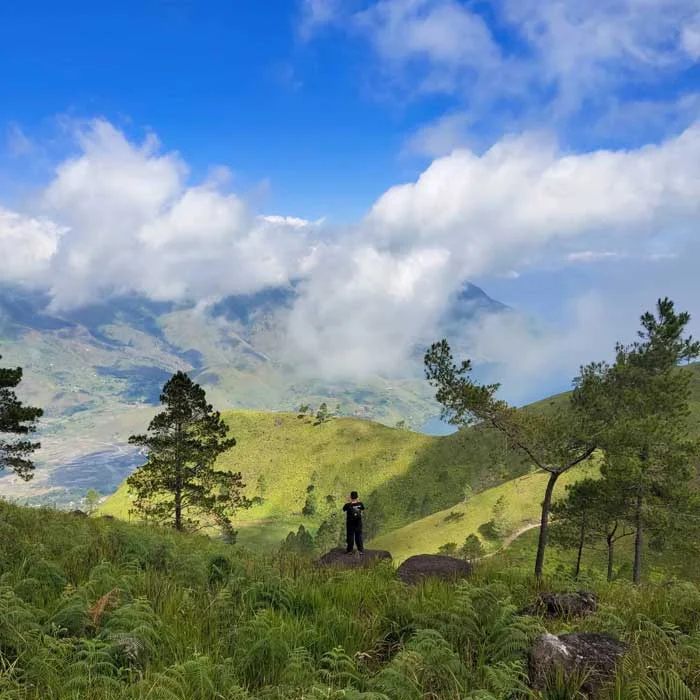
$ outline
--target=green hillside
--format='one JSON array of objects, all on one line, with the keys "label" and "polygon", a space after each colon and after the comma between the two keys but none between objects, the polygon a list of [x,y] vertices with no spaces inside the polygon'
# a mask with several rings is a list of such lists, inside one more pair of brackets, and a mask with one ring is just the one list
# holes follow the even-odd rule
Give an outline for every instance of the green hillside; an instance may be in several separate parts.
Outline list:
[{"label": "green hillside", "polygon": [[[468,501],[425,517],[373,539],[370,546],[390,551],[395,560],[401,561],[417,553],[437,553],[441,545],[452,542],[461,547],[468,535],[474,534],[479,537],[486,553],[493,552],[501,547],[502,541],[485,538],[479,528],[491,521],[494,504],[501,496],[505,499],[509,535],[514,534],[539,522],[541,502],[549,475],[541,472],[531,472],[472,496]],[[554,500],[565,495],[565,486],[587,476],[595,477],[599,474],[598,467],[593,460],[562,475],[557,484],[554,494]]]},{"label": "green hillside", "polygon": [[[696,697],[700,689],[700,660],[698,653],[700,591],[695,583],[666,580],[664,585],[635,587],[622,580],[610,585],[594,579],[585,583],[600,598],[598,611],[582,619],[558,620],[520,615],[518,611],[533,602],[537,591],[527,570],[518,569],[507,557],[490,559],[469,581],[455,585],[433,580],[415,588],[401,584],[391,563],[343,572],[316,569],[304,560],[255,555],[207,538],[42,509],[17,507],[0,501],[0,696],[5,700],[203,700],[218,698],[237,700],[396,700],[518,698],[529,700],[575,697],[561,681],[546,695],[528,691],[528,652],[536,635],[577,631],[607,632],[631,646],[616,679],[617,686],[600,697],[672,700]],[[546,578],[551,590],[570,590],[576,585],[562,576]]]},{"label": "green hillside", "polygon": [[[491,518],[489,512],[498,496],[505,495],[512,523],[525,523],[537,517],[544,486],[544,475],[530,472],[530,465],[517,454],[507,451],[502,437],[486,428],[473,428],[442,437],[433,437],[356,418],[336,418],[317,426],[308,419],[299,419],[296,414],[252,411],[233,411],[222,414],[239,444],[220,459],[220,466],[242,472],[249,497],[261,496],[265,502],[241,513],[236,524],[241,542],[255,548],[273,546],[301,524],[312,530],[332,511],[339,509],[349,491],[356,488],[367,506],[368,537],[400,558],[420,549],[431,553],[447,542],[463,543],[465,537]],[[101,506],[101,512],[128,519],[129,497],[124,484]],[[700,430],[700,364],[692,365],[693,379],[692,419],[694,430]],[[533,410],[554,409],[569,398],[566,392],[530,405]],[[313,484],[318,511],[312,516],[302,515],[308,485]],[[468,485],[475,495],[495,486],[499,487],[463,505],[463,494]],[[577,472],[560,479],[556,493],[560,494]],[[443,522],[451,510],[464,514],[464,519]],[[516,477],[523,477],[510,484],[504,483]]]},{"label": "green hillside", "polygon": [[[486,430],[470,430],[443,437],[434,437],[361,419],[335,418],[318,426],[291,413],[268,413],[252,411],[234,411],[223,414],[237,445],[219,459],[219,467],[242,471],[248,497],[261,496],[265,502],[239,514],[237,525],[241,542],[256,547],[277,543],[292,529],[296,530],[300,524],[313,529],[328,512],[341,506],[350,490],[357,489],[373,515],[368,520],[372,527],[385,532],[428,514],[459,502],[467,484],[477,492],[525,472],[527,468],[515,454],[506,453],[502,441]],[[108,498],[100,508],[101,513],[128,519],[129,496],[124,482],[115,494]],[[313,483],[319,511],[312,517],[302,516],[307,486]],[[335,505],[326,503],[329,495],[334,497]]]}]

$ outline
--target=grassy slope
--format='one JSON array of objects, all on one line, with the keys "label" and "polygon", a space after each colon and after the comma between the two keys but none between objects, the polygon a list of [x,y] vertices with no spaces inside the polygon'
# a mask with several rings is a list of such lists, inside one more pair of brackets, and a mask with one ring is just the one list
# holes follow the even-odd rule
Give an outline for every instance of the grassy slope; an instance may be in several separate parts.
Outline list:
[{"label": "grassy slope", "polygon": [[[0,644],[4,661],[0,668],[0,696],[9,700],[93,700],[226,697],[239,700],[370,697],[361,692],[384,692],[371,697],[456,699],[470,697],[510,697],[527,665],[527,652],[533,638],[543,632],[593,631],[610,633],[631,645],[616,697],[652,697],[669,700],[700,694],[700,661],[698,651],[700,590],[692,583],[634,588],[624,581],[610,586],[599,580],[585,583],[600,597],[597,613],[569,621],[517,616],[516,611],[533,601],[537,590],[528,573],[496,557],[478,569],[473,579],[459,588],[433,580],[417,588],[400,585],[391,565],[350,572],[315,570],[301,561],[257,556],[206,538],[38,509],[19,508],[0,502]],[[633,684],[647,678],[664,680],[660,672],[677,674],[689,687],[686,696],[672,690],[640,694]],[[577,585],[560,577],[546,581],[555,591]],[[560,689],[557,697],[572,697]]]},{"label": "grassy slope", "polygon": [[[479,527],[491,520],[493,507],[499,497],[503,496],[506,500],[509,526],[513,532],[538,521],[540,513],[539,504],[544,493],[548,476],[540,472],[532,472],[475,495],[466,502],[433,514],[372,540],[370,546],[390,551],[395,560],[401,561],[410,556],[421,553],[436,553],[441,545],[451,542],[461,545],[469,534],[476,534],[481,539],[486,552],[493,551],[499,547],[499,543],[485,539],[479,532]],[[554,495],[555,500],[565,494],[565,486],[585,476],[596,476],[599,472],[595,464],[581,466],[560,477]],[[460,520],[444,521],[450,513],[464,514]]]},{"label": "grassy slope", "polygon": [[[384,530],[403,525],[418,517],[458,502],[466,484],[478,491],[523,471],[522,464],[511,455],[506,455],[501,471],[492,468],[493,450],[503,449],[493,436],[471,430],[445,437],[434,437],[358,419],[338,418],[318,426],[297,418],[295,414],[236,411],[223,414],[238,445],[220,458],[219,466],[242,472],[249,496],[259,495],[258,480],[262,474],[265,478],[264,503],[239,514],[240,541],[253,546],[275,544],[299,523],[312,528],[320,523],[320,517],[304,518],[301,514],[307,486],[313,479],[320,509],[325,509],[325,495],[332,494],[341,505],[350,490],[357,489],[375,513],[381,508],[386,513],[382,525]],[[122,487],[101,506],[101,513],[128,518],[129,498],[126,486]]]},{"label": "grassy slope", "polygon": [[[258,495],[257,480],[262,473],[267,481],[265,503],[241,514],[239,523],[240,541],[255,548],[278,544],[281,538],[301,524],[312,529],[320,523],[321,515],[307,519],[301,516],[306,487],[316,472],[315,492],[323,511],[325,495],[332,494],[340,504],[349,490],[357,489],[369,507],[366,519],[379,529],[374,544],[390,549],[398,558],[416,552],[419,541],[424,551],[433,551],[446,542],[460,543],[490,517],[490,508],[501,493],[506,495],[513,524],[536,518],[544,487],[544,476],[530,473],[529,466],[516,455],[505,451],[501,438],[488,431],[472,429],[444,437],[432,437],[363,420],[342,418],[316,427],[292,414],[236,411],[223,414],[239,444],[221,459],[221,466],[242,471],[249,496]],[[463,511],[461,503],[464,487],[469,484],[476,494],[503,483],[502,487],[471,501],[461,522],[439,524],[449,510]],[[690,367],[693,374],[691,420],[694,431],[700,430],[700,363]],[[128,497],[124,484],[102,507],[102,512],[128,518]],[[533,408],[555,407],[569,398],[566,392],[532,404]],[[574,474],[561,479],[554,494],[562,494]],[[525,477],[509,485],[504,484],[509,478]]]},{"label": "grassy slope", "polygon": [[[478,534],[478,526],[491,520],[491,509],[499,496],[504,495],[508,504],[509,518],[515,529],[536,521],[539,516],[541,500],[545,489],[547,476],[542,473],[533,472],[479,494],[468,502],[418,520],[374,539],[371,546],[390,550],[396,558],[402,559],[420,552],[436,552],[440,546],[448,542],[455,542],[460,546],[469,534]],[[695,363],[688,368],[692,375],[691,384],[690,421],[691,433],[700,434],[700,363]],[[570,392],[563,392],[530,405],[532,409],[542,410],[555,409],[569,400]],[[579,478],[588,469],[580,469],[561,477],[554,493],[555,498],[565,495],[565,485]],[[466,514],[460,521],[444,522],[444,517],[452,511]],[[530,532],[525,536],[528,543],[537,535]],[[484,541],[485,549],[494,548]]]}]

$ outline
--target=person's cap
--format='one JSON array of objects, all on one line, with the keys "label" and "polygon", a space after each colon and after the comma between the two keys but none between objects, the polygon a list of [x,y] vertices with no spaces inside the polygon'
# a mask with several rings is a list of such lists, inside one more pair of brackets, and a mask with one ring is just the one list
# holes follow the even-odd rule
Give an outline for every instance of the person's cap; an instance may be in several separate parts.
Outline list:
[{"label": "person's cap", "polygon": [[358,492],[356,491],[352,491],[350,495],[351,498],[354,499],[358,497]]}]

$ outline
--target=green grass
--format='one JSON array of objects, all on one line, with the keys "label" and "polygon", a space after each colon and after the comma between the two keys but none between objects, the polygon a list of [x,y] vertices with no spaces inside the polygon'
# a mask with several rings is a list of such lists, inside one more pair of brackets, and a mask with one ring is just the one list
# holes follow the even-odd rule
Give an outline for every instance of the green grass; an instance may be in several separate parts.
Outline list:
[{"label": "green grass", "polygon": [[[262,495],[264,503],[239,513],[237,520],[240,541],[250,546],[265,548],[277,544],[291,530],[296,530],[301,523],[312,530],[329,511],[324,498],[331,494],[336,500],[335,510],[339,509],[350,491],[356,489],[368,506],[367,519],[384,531],[407,524],[417,517],[456,503],[467,484],[479,491],[525,470],[525,466],[514,454],[505,454],[502,444],[492,433],[471,430],[444,437],[433,437],[360,419],[336,418],[317,426],[295,414],[234,411],[223,415],[238,444],[219,458],[218,467],[242,472],[248,497]],[[130,495],[125,483],[100,508],[101,513],[129,519]],[[307,486],[313,482],[320,512],[312,517],[301,516]],[[501,467],[495,470],[491,464],[495,451],[503,460]],[[258,484],[263,475],[266,486],[261,494]]]},{"label": "green grass", "polygon": [[[472,580],[455,586],[432,580],[412,589],[400,583],[391,564],[350,572],[317,569],[301,559],[257,555],[201,536],[183,535],[101,518],[81,518],[65,513],[0,504],[0,696],[5,700],[205,700],[216,697],[240,700],[411,700],[479,698],[483,700],[544,700],[565,695],[536,696],[527,689],[527,652],[535,636],[547,630],[553,633],[577,630],[609,632],[631,645],[615,684],[600,700],[636,697],[676,700],[700,694],[700,590],[694,582],[635,588],[625,582],[589,582],[599,597],[599,611],[587,618],[565,621],[520,616],[517,611],[534,600],[537,589],[530,576],[505,558],[495,557],[479,567]],[[548,577],[542,585],[554,590],[570,590],[577,584],[561,576]]]},{"label": "green grass", "polygon": [[[540,505],[549,475],[542,472],[531,472],[473,496],[466,502],[430,515],[372,540],[371,546],[390,551],[397,562],[418,553],[437,553],[441,545],[451,542],[461,546],[469,534],[476,534],[482,542],[486,553],[498,550],[503,543],[499,540],[488,540],[478,529],[491,520],[493,506],[501,496],[506,500],[508,529],[512,533],[540,521]],[[554,501],[565,495],[565,486],[587,476],[594,477],[599,474],[597,465],[593,463],[575,468],[559,477],[554,493]],[[461,519],[446,519],[452,514],[459,514]]]},{"label": "green grass", "polygon": [[[446,437],[432,437],[360,419],[341,418],[316,426],[289,413],[270,413],[255,411],[233,411],[223,414],[239,444],[220,459],[220,466],[242,472],[249,496],[259,495],[258,478],[263,475],[267,484],[263,504],[238,515],[239,540],[252,548],[273,549],[287,533],[302,524],[312,532],[332,508],[325,505],[325,496],[333,495],[338,510],[350,490],[357,489],[368,508],[366,515],[368,537],[400,558],[420,549],[432,552],[447,542],[460,543],[490,518],[490,511],[497,496],[504,495],[508,502],[509,518],[515,527],[537,519],[546,475],[529,472],[531,466],[519,455],[506,451],[502,437],[488,430],[471,428]],[[127,519],[130,501],[124,484],[104,503],[101,512]],[[693,384],[692,418],[694,430],[700,430],[700,364],[690,366]],[[319,511],[314,517],[302,517],[301,511],[313,475]],[[534,410],[555,409],[569,398],[566,392],[530,405]],[[461,502],[465,487],[470,486],[476,494],[498,486],[465,506]],[[580,470],[560,478],[555,494],[563,494],[565,485],[580,474]],[[466,515],[460,522],[445,523],[443,519],[452,510]],[[506,485],[513,477],[524,477]]]}]

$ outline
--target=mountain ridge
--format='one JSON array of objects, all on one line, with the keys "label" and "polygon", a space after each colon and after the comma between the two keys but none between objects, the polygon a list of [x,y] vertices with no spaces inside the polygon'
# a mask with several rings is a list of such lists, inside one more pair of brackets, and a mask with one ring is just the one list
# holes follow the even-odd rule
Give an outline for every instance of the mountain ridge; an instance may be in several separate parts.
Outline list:
[{"label": "mountain ridge", "polygon": [[[38,434],[45,447],[37,455],[38,470],[33,483],[26,485],[5,477],[0,479],[4,493],[67,505],[79,497],[75,478],[61,479],[61,466],[69,465],[73,475],[92,459],[118,472],[135,466],[135,453],[124,447],[135,423],[154,413],[163,383],[176,371],[185,371],[204,388],[211,403],[219,409],[295,410],[301,403],[339,405],[341,414],[374,419],[390,425],[402,420],[416,429],[438,413],[432,390],[422,376],[422,347],[414,348],[411,372],[390,377],[375,376],[363,381],[331,380],[298,375],[284,358],[284,315],[298,294],[298,284],[289,284],[248,295],[230,296],[207,305],[154,301],[130,294],[63,311],[51,310],[49,293],[6,286],[0,288],[0,352],[3,364],[22,366],[25,374],[18,393],[23,400],[46,409]],[[446,332],[475,320],[483,314],[508,310],[473,284],[465,284],[440,322]],[[116,464],[109,465],[110,452]]]}]

